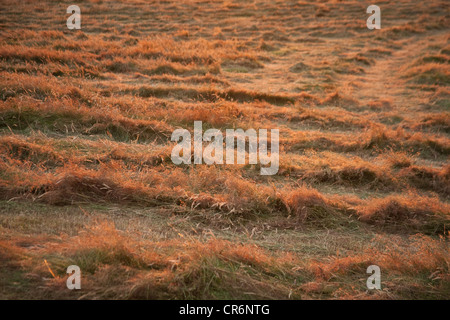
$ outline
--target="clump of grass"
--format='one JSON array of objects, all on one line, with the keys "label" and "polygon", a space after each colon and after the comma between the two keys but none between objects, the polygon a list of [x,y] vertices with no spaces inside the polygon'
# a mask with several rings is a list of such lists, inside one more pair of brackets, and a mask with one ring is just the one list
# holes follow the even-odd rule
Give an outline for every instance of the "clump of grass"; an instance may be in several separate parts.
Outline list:
[{"label": "clump of grass", "polygon": [[406,177],[409,183],[417,188],[427,190],[431,190],[443,195],[448,196],[450,195],[450,165],[448,165],[441,170],[438,170],[424,167],[410,166],[402,170],[399,174]]},{"label": "clump of grass", "polygon": [[[64,279],[64,265],[68,263],[77,264],[84,272],[84,288],[88,289],[87,298],[165,299],[211,299],[264,298],[288,298],[290,289],[278,280],[287,276],[294,278],[295,274],[289,270],[292,258],[285,254],[272,255],[258,247],[253,245],[236,244],[231,242],[213,238],[206,241],[188,240],[147,241],[133,238],[120,231],[108,221],[97,223],[84,229],[76,237],[40,251],[54,267],[57,277],[46,285],[48,289],[55,289]],[[34,270],[40,274],[48,272],[44,267]]]},{"label": "clump of grass", "polygon": [[47,103],[37,102],[30,99],[20,102],[13,100],[9,101],[8,105],[0,106],[0,116],[2,120],[0,127],[6,127],[12,130],[19,130],[23,131],[28,129],[59,132],[66,133],[91,135],[92,134],[106,134],[115,139],[121,141],[167,141],[170,134],[173,130],[169,125],[160,121],[150,120],[131,119],[115,113],[110,110],[105,111],[99,110],[94,111],[84,106],[78,106],[71,100],[66,99],[53,101],[47,101]]},{"label": "clump of grass", "polygon": [[146,255],[138,254],[138,243],[125,235],[121,231],[117,230],[113,224],[107,221],[99,221],[81,231],[77,238],[78,245],[74,247],[72,253],[70,253],[70,246],[61,248],[63,253],[69,253],[69,258],[73,264],[78,265],[83,272],[94,274],[105,265],[117,265],[135,268],[147,268],[149,258],[154,259],[157,264],[164,265],[164,262],[160,260],[157,254],[150,252]]},{"label": "clump of grass", "polygon": [[258,49],[266,51],[276,51],[277,49],[277,47],[268,42],[263,40],[264,39],[260,39],[260,40],[259,44]]},{"label": "clump of grass", "polygon": [[410,167],[414,163],[417,156],[411,155],[408,153],[404,151],[398,151],[390,150],[385,156],[388,164],[393,168],[398,169]]},{"label": "clump of grass", "polygon": [[368,200],[365,204],[358,209],[361,221],[378,226],[389,231],[412,233],[419,232],[426,234],[445,234],[450,222],[450,218],[448,214],[450,209],[448,205],[441,202],[436,198],[421,196],[417,194],[412,194],[408,195],[392,195],[384,198]]},{"label": "clump of grass", "polygon": [[365,72],[364,68],[357,62],[355,60],[351,59],[350,60],[344,59],[339,59],[334,65],[333,69],[336,73],[341,74],[349,74],[353,75],[364,74]]},{"label": "clump of grass", "polygon": [[393,39],[397,39],[406,37],[410,37],[414,35],[419,33],[424,32],[424,29],[420,24],[416,23],[405,23],[407,24],[385,28],[383,31],[384,36]]},{"label": "clump of grass", "polygon": [[201,65],[214,66],[217,70],[219,61],[223,59],[237,60],[246,57],[251,59],[255,56],[253,52],[246,52],[242,53],[238,51],[236,42],[219,40],[210,42],[205,39],[187,40],[177,41],[168,37],[153,37],[141,41],[134,47],[128,49],[128,55],[134,58],[157,59],[163,58],[169,61],[184,64],[189,64],[193,63]]},{"label": "clump of grass", "polygon": [[447,90],[449,89],[443,87],[439,87],[433,94],[430,98],[430,104],[435,107],[443,108],[445,110],[450,110],[450,90]]},{"label": "clump of grass", "polygon": [[304,179],[313,180],[324,183],[333,183],[351,186],[370,186],[374,188],[384,187],[385,188],[393,185],[392,176],[384,175],[379,172],[374,170],[373,168],[353,166],[353,167],[348,166],[338,169],[334,169],[332,170],[326,167],[323,168],[319,171],[308,172],[303,177]]},{"label": "clump of grass", "polygon": [[370,58],[375,58],[387,56],[392,55],[392,50],[384,48],[385,47],[379,47],[375,48],[369,49],[362,53],[362,55],[372,57]]},{"label": "clump of grass", "polygon": [[0,152],[4,155],[8,155],[8,157],[22,161],[29,161],[33,163],[41,165],[48,166],[62,165],[62,157],[57,153],[49,146],[43,146],[33,143],[24,141],[13,136],[8,137],[0,137]]},{"label": "clump of grass", "polygon": [[167,163],[171,163],[171,147],[163,147],[157,150],[150,152],[139,152],[131,153],[130,150],[121,145],[118,145],[112,150],[107,153],[99,158],[100,162],[104,162],[105,163],[113,161],[118,160],[122,161],[126,165],[142,167],[143,166],[152,166],[150,167],[161,165]]},{"label": "clump of grass", "polygon": [[223,100],[219,100],[211,104],[201,104],[191,105],[184,109],[183,113],[175,114],[174,118],[183,123],[192,126],[194,121],[202,121],[205,125],[209,125],[214,128],[228,126],[232,126],[239,118],[243,117],[243,112],[238,108],[237,104]]},{"label": "clump of grass", "polygon": [[372,127],[367,131],[366,136],[365,148],[370,149],[375,147],[382,148],[387,147],[392,139],[390,137],[388,131],[381,127]]},{"label": "clump of grass", "polygon": [[[376,265],[380,267],[383,279],[380,290],[364,298],[371,299],[431,299],[446,299],[449,288],[449,272],[448,243],[446,238],[435,239],[422,235],[415,235],[405,240],[399,237],[393,238],[379,236],[372,242],[377,245],[366,249],[364,253],[345,256],[337,256],[328,261],[311,263],[309,267],[316,275],[316,280],[302,285],[301,290],[318,297],[335,295],[335,291],[338,286],[343,294],[342,298],[350,298],[362,290],[366,290],[366,283],[360,279],[360,274],[366,272],[367,266]],[[411,248],[405,251],[405,247]],[[398,280],[401,273],[401,281]]]},{"label": "clump of grass", "polygon": [[[183,76],[175,76],[178,72],[177,68],[174,72],[168,71],[170,72],[164,72],[164,74],[158,75],[154,75],[150,77],[150,80],[166,83],[194,84],[203,84],[207,83],[214,84],[218,84],[229,88],[230,84],[228,81],[219,78],[213,75],[208,73],[205,75]],[[136,73],[136,77],[142,76],[142,74]]]},{"label": "clump of grass", "polygon": [[412,129],[416,129],[414,130],[426,128],[434,131],[441,132],[450,133],[450,114],[441,113],[439,114],[432,114],[423,118],[421,121],[412,125]]},{"label": "clump of grass", "polygon": [[118,184],[106,178],[72,175],[68,174],[63,177],[52,184],[46,187],[47,191],[38,197],[40,201],[54,205],[64,205],[71,204],[75,202],[101,200],[106,201],[119,202],[123,203],[132,201],[136,199],[136,197],[145,197],[145,194],[141,191],[132,188],[119,186]]},{"label": "clump of grass", "polygon": [[0,50],[0,58],[10,60],[33,61],[39,63],[50,63],[48,62],[69,63],[76,64],[84,66],[87,57],[95,55],[89,54],[84,54],[76,53],[68,51],[55,51],[42,48],[27,48],[27,50],[23,50],[23,47],[13,46],[3,46]]},{"label": "clump of grass", "polygon": [[235,89],[230,89],[222,91],[213,89],[176,87],[159,87],[157,88],[144,86],[138,89],[130,89],[124,90],[124,93],[133,93],[141,97],[157,97],[161,98],[166,97],[172,97],[183,100],[216,101],[220,99],[224,99],[232,101],[249,102],[260,100],[266,101],[273,104],[287,104],[295,102],[295,97],[284,95],[271,94]]},{"label": "clump of grass", "polygon": [[342,223],[342,219],[339,214],[328,202],[321,193],[314,189],[303,186],[292,190],[284,192],[281,197],[288,210],[288,214],[298,221],[296,222],[301,225],[305,225],[317,227],[337,227]]},{"label": "clump of grass", "polygon": [[225,69],[234,70],[239,70],[239,69],[247,71],[247,72],[251,70],[263,68],[264,66],[263,64],[254,57],[240,57],[242,58],[233,59],[235,60],[226,59],[221,63],[221,67]]},{"label": "clump of grass", "polygon": [[127,60],[120,57],[117,57],[112,60],[103,63],[105,69],[111,72],[116,73],[129,73],[135,71],[137,68],[136,64],[131,60]]},{"label": "clump of grass", "polygon": [[298,107],[298,114],[286,115],[289,121],[294,122],[300,122],[310,124],[317,125],[323,128],[338,128],[349,129],[369,127],[372,123],[370,121],[347,111],[335,108],[323,108],[319,109],[315,108]]},{"label": "clump of grass", "polygon": [[392,101],[388,99],[379,99],[381,100],[371,101],[368,103],[368,107],[372,110],[376,110],[374,111],[381,110],[390,110],[393,108]]},{"label": "clump of grass", "polygon": [[122,141],[129,141],[131,140],[139,142],[148,141],[168,141],[170,131],[166,125],[153,121],[146,121],[140,120],[140,121],[125,119],[120,119],[122,120],[107,122],[93,124],[90,128],[86,129],[85,134],[94,134],[105,133],[112,136],[115,140]]},{"label": "clump of grass", "polygon": [[352,62],[353,62],[364,65],[365,66],[370,66],[374,64],[374,60],[370,58],[368,58],[361,54],[356,54],[353,56],[349,57],[345,59],[345,61]]},{"label": "clump of grass", "polygon": [[299,103],[305,104],[308,105],[315,105],[320,104],[320,99],[317,97],[311,94],[305,92],[301,92],[298,97],[297,99]]},{"label": "clump of grass", "polygon": [[252,182],[238,177],[229,176],[225,183],[226,189],[225,198],[227,199],[228,205],[234,209],[238,213],[240,212],[244,214],[247,213],[259,215],[260,214],[266,214],[272,212],[272,208],[270,206],[270,201],[277,198],[275,191],[271,188],[263,185],[259,185]]},{"label": "clump of grass", "polygon": [[76,101],[83,102],[88,100],[89,93],[82,91],[76,86],[58,82],[54,77],[38,76],[32,76],[24,74],[13,74],[3,77],[0,81],[0,96],[3,101],[5,101],[10,98],[25,96],[30,100],[29,97],[44,101],[44,100],[53,98],[60,99],[65,99],[69,98]]},{"label": "clump of grass", "polygon": [[419,59],[418,59],[416,63],[419,64],[435,63],[444,64],[449,63],[450,61],[449,57],[446,55],[427,55],[423,57]]},{"label": "clump of grass", "polygon": [[450,71],[447,69],[443,69],[441,65],[436,63],[428,63],[428,64],[412,68],[408,70],[405,76],[411,78],[414,83],[425,85],[431,85],[446,86],[450,85]]},{"label": "clump of grass", "polygon": [[311,67],[302,62],[300,62],[290,67],[289,71],[296,73],[299,73],[310,70],[311,68]]},{"label": "clump of grass", "polygon": [[354,99],[350,97],[348,97],[337,92],[333,92],[335,93],[330,94],[321,101],[321,105],[330,105],[338,107],[344,107],[342,108],[356,106],[360,103]]}]

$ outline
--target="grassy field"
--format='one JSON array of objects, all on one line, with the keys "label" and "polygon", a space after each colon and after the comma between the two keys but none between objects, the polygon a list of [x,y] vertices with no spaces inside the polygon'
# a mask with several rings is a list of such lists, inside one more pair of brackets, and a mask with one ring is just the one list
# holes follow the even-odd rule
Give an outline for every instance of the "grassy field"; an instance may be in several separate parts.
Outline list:
[{"label": "grassy field", "polygon": [[[137,0],[23,1],[1,0],[0,13],[0,299],[450,299],[450,160],[450,5],[448,1],[377,1],[381,9],[381,30],[367,30],[366,1],[229,1],[191,0],[143,1]],[[280,129],[280,169],[275,176],[261,176],[259,165],[174,165],[171,160],[171,133],[178,128],[192,129],[198,119],[204,128]],[[75,264],[82,269],[82,290],[66,289],[67,266]],[[81,30],[68,30],[66,8],[74,3],[81,8]],[[372,264],[381,267],[381,290],[368,290],[366,268]]]}]

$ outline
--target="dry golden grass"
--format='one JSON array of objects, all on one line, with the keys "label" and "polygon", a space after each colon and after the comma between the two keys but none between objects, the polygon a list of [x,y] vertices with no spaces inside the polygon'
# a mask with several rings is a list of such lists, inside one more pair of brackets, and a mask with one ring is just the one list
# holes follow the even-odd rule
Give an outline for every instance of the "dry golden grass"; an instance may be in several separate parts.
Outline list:
[{"label": "dry golden grass", "polygon": [[[67,30],[64,4],[52,1],[41,2],[4,0],[0,4],[0,298],[85,299],[446,299],[450,297],[449,259],[450,185],[450,69],[449,4],[445,1],[383,1],[381,30],[366,29],[366,6],[356,0],[315,2],[295,1],[141,1],[129,0],[108,2],[89,0],[81,2],[82,30]],[[280,129],[280,168],[276,176],[259,176],[260,165],[175,166],[171,160],[171,133],[177,128],[193,129],[193,121],[202,121],[204,128]],[[65,289],[66,267],[77,263],[83,271],[83,289],[77,293]],[[368,291],[365,285],[367,266],[377,264],[382,269],[382,291]],[[56,275],[52,277],[45,260]]]}]

